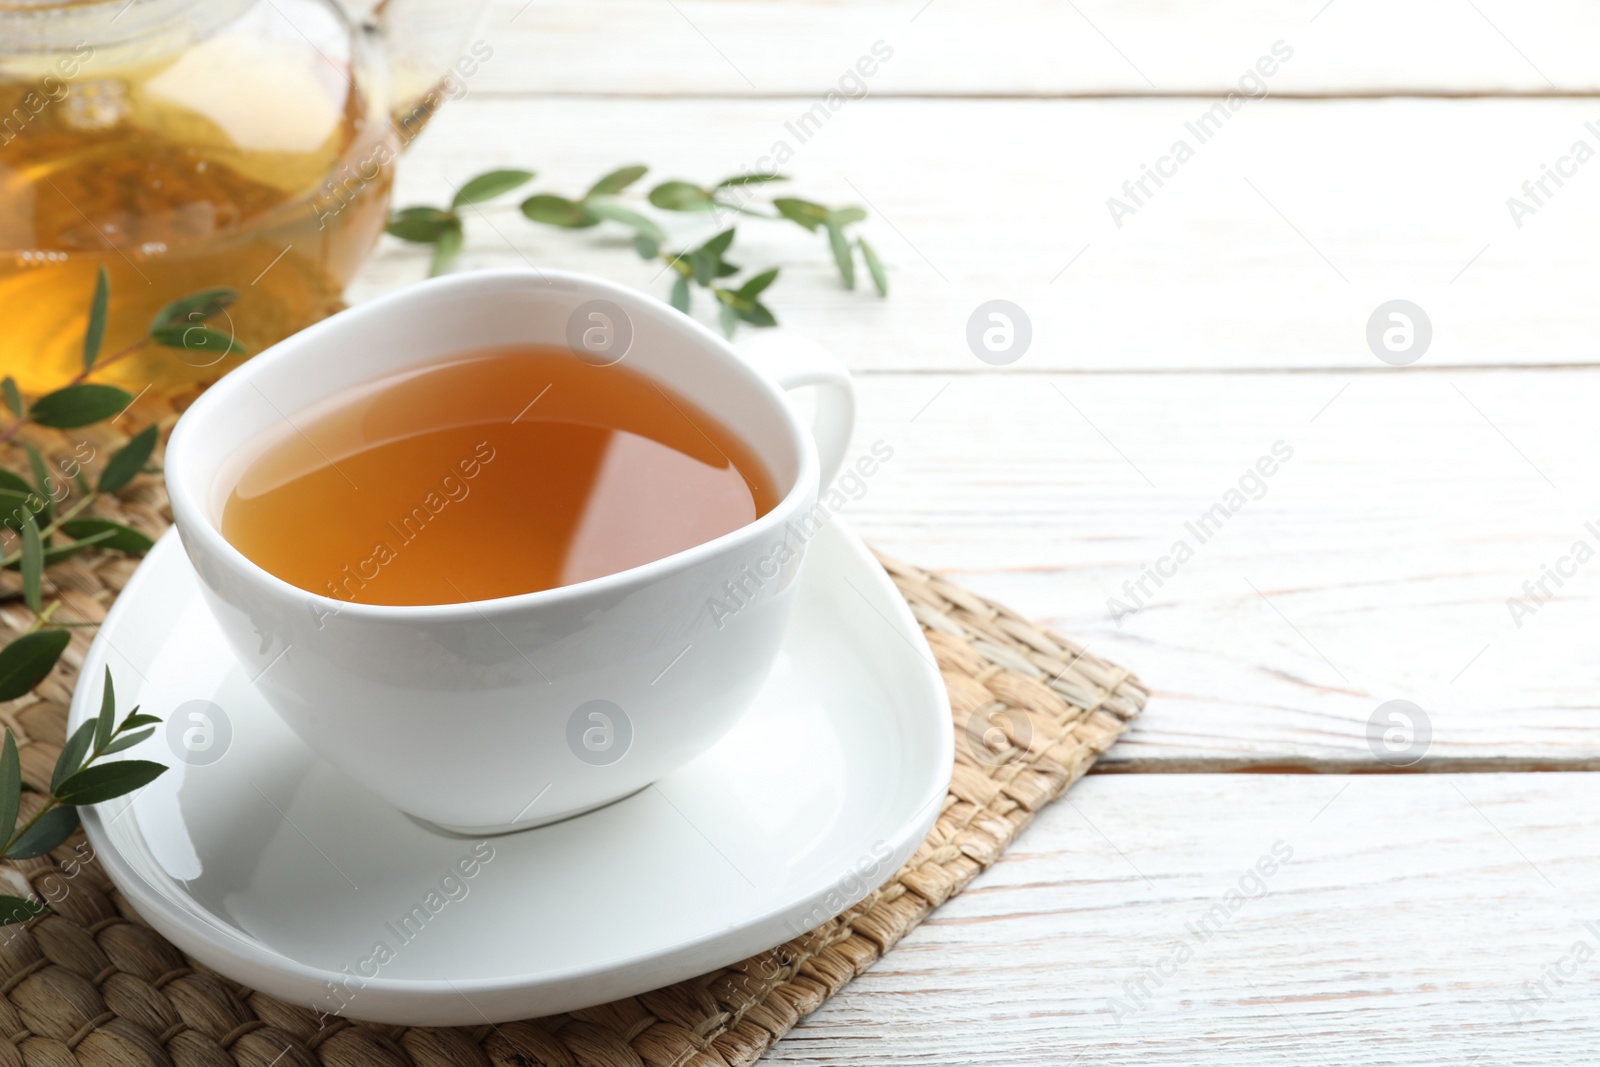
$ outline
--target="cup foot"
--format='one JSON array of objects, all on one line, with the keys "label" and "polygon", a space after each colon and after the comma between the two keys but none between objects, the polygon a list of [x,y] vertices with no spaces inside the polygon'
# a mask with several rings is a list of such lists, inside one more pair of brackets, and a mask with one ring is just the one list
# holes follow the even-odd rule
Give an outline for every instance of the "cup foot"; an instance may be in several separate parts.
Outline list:
[{"label": "cup foot", "polygon": [[533,816],[512,823],[476,826],[445,823],[406,813],[415,822],[431,830],[466,838],[476,838],[508,834],[550,825],[587,814],[627,799],[650,787],[651,782],[631,792],[581,808],[543,816]]}]

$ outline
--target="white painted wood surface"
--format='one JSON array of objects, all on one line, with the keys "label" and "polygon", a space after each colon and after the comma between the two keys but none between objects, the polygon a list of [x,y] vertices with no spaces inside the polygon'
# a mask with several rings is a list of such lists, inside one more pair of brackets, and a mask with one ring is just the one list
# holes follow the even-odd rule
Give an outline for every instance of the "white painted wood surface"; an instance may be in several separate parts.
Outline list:
[{"label": "white painted wood surface", "polygon": [[[664,177],[712,180],[755,164],[875,40],[896,54],[784,167],[795,195],[873,208],[865,228],[888,262],[895,290],[887,301],[839,289],[822,242],[775,224],[744,223],[734,259],[785,268],[770,300],[785,326],[827,342],[859,373],[862,446],[882,438],[896,453],[845,512],[873,543],[1043,619],[1142,673],[1156,693],[1132,734],[998,865],[771,1051],[771,1062],[846,1064],[1299,1063],[1550,1064],[1592,1059],[1600,925],[1591,901],[1600,720],[1592,645],[1600,610],[1600,556],[1577,567],[1519,626],[1506,605],[1583,541],[1599,551],[1600,370],[1593,234],[1600,228],[1600,161],[1578,167],[1518,227],[1506,204],[1582,140],[1600,150],[1595,56],[1600,14],[1575,0],[1252,3],[653,0],[506,1],[479,31],[496,52],[405,158],[399,202],[445,202],[452,183],[497,164],[538,168],[540,191],[576,192],[609,167],[638,159]],[[461,269],[526,263],[592,271],[664,295],[665,281],[609,231],[568,234],[529,225],[506,203],[472,217]],[[1106,201],[1153,163],[1279,38],[1296,49],[1269,84],[1118,228]],[[1295,856],[1120,1023],[1113,1005],[1280,840]],[[966,349],[965,321],[980,301],[1013,299],[1032,317],[1034,345],[1015,366],[992,369]],[[1378,303],[1412,299],[1431,315],[1436,338],[1418,365],[1395,369],[1368,351],[1363,331]],[[1434,732],[1415,774],[1388,773],[1368,739],[1368,718],[1392,698],[1424,707]],[[1202,545],[1188,527],[1281,440],[1294,455]],[[424,254],[387,241],[351,294],[357,300],[422,276]],[[1196,551],[1118,625],[1107,606],[1181,539]]]}]

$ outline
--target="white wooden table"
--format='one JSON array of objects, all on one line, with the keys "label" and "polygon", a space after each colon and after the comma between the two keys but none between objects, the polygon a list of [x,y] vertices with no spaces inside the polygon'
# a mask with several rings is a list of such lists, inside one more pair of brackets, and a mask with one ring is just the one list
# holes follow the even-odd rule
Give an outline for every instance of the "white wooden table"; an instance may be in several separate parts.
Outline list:
[{"label": "white wooden table", "polygon": [[[1600,550],[1594,459],[1600,454],[1600,363],[1596,357],[1600,160],[1577,166],[1518,227],[1506,203],[1583,141],[1600,150],[1600,10],[1582,0],[1308,0],[1274,5],[1240,0],[587,0],[506,0],[480,30],[495,52],[405,158],[399,202],[442,202],[461,179],[495,164],[537,168],[540,190],[574,192],[615,164],[651,162],[655,176],[714,180],[755,160],[877,40],[894,56],[785,166],[795,195],[873,208],[866,230],[890,266],[890,299],[840,290],[821,242],[773,225],[743,227],[735,259],[785,265],[770,300],[784,325],[832,345],[860,375],[862,445],[883,438],[896,453],[847,516],[874,544],[1041,618],[1140,672],[1156,693],[1129,737],[999,864],[769,1054],[776,1063],[1545,1064],[1591,1060],[1600,1030],[1600,859],[1600,746],[1595,647],[1600,560],[1561,563],[1578,541]],[[616,239],[531,227],[508,205],[471,220],[462,269],[527,261],[602,273],[664,295],[665,286]],[[1236,84],[1279,41],[1293,56],[1118,227],[1106,205]],[[1033,322],[1031,349],[1007,368],[980,363],[964,342],[968,315],[993,297],[1016,302]],[[1405,369],[1378,360],[1364,339],[1369,315],[1391,298],[1418,303],[1434,327],[1429,351]],[[1368,720],[1395,698],[1423,708],[1433,731],[1422,760],[1402,773],[1375,755]],[[1294,455],[1203,545],[1186,530],[1280,440]],[[424,253],[388,240],[352,295],[357,299],[422,276]],[[1182,538],[1196,550],[1119,625],[1106,606]],[[1572,572],[1518,619],[1507,602],[1555,566]]]}]

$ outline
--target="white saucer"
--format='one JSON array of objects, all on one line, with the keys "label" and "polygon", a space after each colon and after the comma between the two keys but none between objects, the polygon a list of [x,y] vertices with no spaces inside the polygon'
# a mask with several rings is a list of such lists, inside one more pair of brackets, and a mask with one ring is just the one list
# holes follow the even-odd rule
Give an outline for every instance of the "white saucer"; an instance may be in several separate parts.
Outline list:
[{"label": "white saucer", "polygon": [[[952,730],[946,694],[927,644],[901,596],[858,539],[834,521],[811,543],[791,628],[774,672],[746,717],[712,750],[677,773],[609,807],[552,826],[484,839],[452,836],[402,815],[313,756],[261,700],[213,625],[175,532],[164,535],[116,602],[86,660],[70,718],[74,726],[98,709],[105,665],[114,673],[120,716],[135,705],[166,720],[189,701],[210,700],[225,713],[212,734],[216,746],[231,732],[223,757],[204,766],[180,761],[182,730],[203,728],[187,711],[127,754],[173,767],[140,793],[83,812],[94,851],[127,900],[171,942],[230,978],[287,1000],[360,1019],[418,1025],[469,1025],[531,1017],[614,1000],[705,972],[777,945],[842,911],[889,877],[921,842],[939,812],[952,768]],[[447,735],[440,737],[440,758],[451,758]]]}]

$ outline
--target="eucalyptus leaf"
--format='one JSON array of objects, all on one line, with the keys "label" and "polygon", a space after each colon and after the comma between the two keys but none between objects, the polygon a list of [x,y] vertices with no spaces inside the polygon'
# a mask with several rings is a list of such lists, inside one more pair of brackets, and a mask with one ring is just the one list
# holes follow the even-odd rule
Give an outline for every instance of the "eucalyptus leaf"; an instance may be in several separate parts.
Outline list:
[{"label": "eucalyptus leaf", "polygon": [[42,596],[42,584],[44,560],[42,539],[35,517],[30,514],[24,522],[21,533],[20,570],[25,601],[35,615],[41,614],[43,609]]},{"label": "eucalyptus leaf", "polygon": [[142,469],[152,453],[158,437],[158,425],[152,424],[131,439],[111,457],[99,478],[98,487],[99,492],[114,492],[126,486]]},{"label": "eucalyptus leaf", "polygon": [[742,306],[738,309],[740,320],[759,327],[773,327],[777,326],[777,321],[770,309],[758,301],[751,300],[748,306]]},{"label": "eucalyptus leaf", "polygon": [[77,518],[61,522],[60,530],[81,542],[91,539],[107,548],[131,554],[142,554],[154,547],[154,541],[144,533],[130,526],[101,518]]},{"label": "eucalyptus leaf", "polygon": [[719,322],[725,337],[732,338],[736,330],[739,319],[738,311],[731,304],[722,303],[719,310]]},{"label": "eucalyptus leaf", "polygon": [[109,281],[106,269],[102,264],[98,270],[95,289],[91,303],[89,317],[83,344],[83,366],[85,371],[91,370],[99,355],[105,333],[109,296]]},{"label": "eucalyptus leaf", "polygon": [[94,747],[95,751],[102,750],[112,736],[114,726],[115,700],[113,677],[108,665],[104,671],[104,680],[101,709],[96,719]]},{"label": "eucalyptus leaf", "polygon": [[674,282],[669,299],[670,306],[683,313],[688,313],[691,299],[688,278],[680,275]]},{"label": "eucalyptus leaf", "polygon": [[863,237],[856,240],[862,257],[879,295],[885,298],[888,294],[888,279],[884,267],[872,246]]},{"label": "eucalyptus leaf", "polygon": [[700,249],[720,258],[731,246],[736,236],[736,228],[730,228],[717,234],[701,245]]},{"label": "eucalyptus leaf", "polygon": [[99,383],[83,383],[62,388],[36,399],[31,411],[31,419],[40,425],[60,429],[70,429],[92,424],[115,416],[131,404],[134,396],[119,388]]},{"label": "eucalyptus leaf", "polygon": [[102,755],[110,755],[131,748],[154,734],[156,728],[152,726],[145,729],[121,736],[114,740],[103,749]]},{"label": "eucalyptus leaf", "polygon": [[162,721],[159,717],[146,714],[138,714],[136,707],[117,728],[119,732],[148,725],[159,725]]},{"label": "eucalyptus leaf", "polygon": [[782,216],[803,226],[809,231],[814,232],[828,221],[829,210],[821,205],[795,198],[778,198],[773,201],[773,205]]},{"label": "eucalyptus leaf", "polygon": [[648,197],[650,203],[658,209],[681,212],[714,210],[717,205],[712,196],[705,190],[689,182],[673,180],[658,185],[651,190]]},{"label": "eucalyptus leaf", "polygon": [[[91,547],[109,541],[116,536],[114,531],[104,531],[98,534],[78,539],[69,544],[44,546],[42,560],[46,569],[55,564],[70,558]],[[20,562],[8,565],[7,569],[19,569]]]},{"label": "eucalyptus leaf", "polygon": [[637,211],[609,200],[593,200],[586,204],[587,209],[594,215],[629,226],[638,233],[659,241],[666,240],[666,235],[656,223]]},{"label": "eucalyptus leaf", "polygon": [[457,208],[486,201],[524,185],[535,177],[534,172],[517,169],[499,169],[482,173],[469,180],[457,191],[452,201],[452,207]]},{"label": "eucalyptus leaf", "polygon": [[866,211],[857,206],[850,206],[828,212],[828,222],[841,227],[864,220],[868,217]]},{"label": "eucalyptus leaf", "polygon": [[641,234],[635,236],[633,244],[640,257],[646,261],[654,259],[660,254],[661,240]]},{"label": "eucalyptus leaf", "polygon": [[758,275],[745,282],[738,291],[739,296],[752,300],[772,284],[779,275],[779,268],[773,268]]},{"label": "eucalyptus leaf", "polygon": [[443,230],[434,245],[430,263],[429,276],[433,277],[445,273],[464,247],[464,231],[458,219],[453,225]]},{"label": "eucalyptus leaf", "polygon": [[38,495],[33,486],[20,476],[5,468],[0,467],[0,491],[25,497],[30,497]]},{"label": "eucalyptus leaf", "polygon": [[830,246],[844,286],[853,290],[855,286],[855,269],[853,253],[840,225],[830,220],[826,225]]},{"label": "eucalyptus leaf", "polygon": [[27,410],[14,377],[6,376],[0,383],[0,396],[9,410],[19,419],[26,417]]},{"label": "eucalyptus leaf", "polygon": [[8,841],[14,831],[20,806],[22,783],[18,750],[12,731],[7,727],[3,745],[0,749],[0,841]]},{"label": "eucalyptus leaf", "polygon": [[45,516],[45,525],[49,525],[53,520],[55,495],[51,487],[51,478],[46,462],[36,447],[27,442],[21,442],[28,459],[31,473],[35,481],[35,487],[43,502],[42,512]]},{"label": "eucalyptus leaf", "polygon": [[36,631],[22,635],[0,650],[0,702],[13,700],[25,695],[48,676],[70,641],[70,633],[64,629]]},{"label": "eucalyptus leaf", "polygon": [[142,760],[119,760],[108,763],[93,765],[77,772],[64,781],[55,793],[56,798],[66,805],[81,806],[100,803],[138,790],[165,772],[167,768],[163,764]]},{"label": "eucalyptus leaf", "polygon": [[236,290],[224,287],[217,287],[194,292],[171,302],[163,307],[152,320],[150,332],[177,325],[186,325],[203,321],[223,312],[236,301],[238,294]]},{"label": "eucalyptus leaf", "polygon": [[585,195],[586,200],[594,197],[618,194],[644,176],[649,171],[646,165],[630,165],[618,169],[606,175],[593,184]]},{"label": "eucalyptus leaf", "polygon": [[400,209],[392,213],[386,226],[386,232],[400,239],[414,243],[434,243],[449,228],[460,224],[454,212],[423,206]]},{"label": "eucalyptus leaf", "polygon": [[539,194],[524,200],[520,206],[524,215],[533,221],[555,226],[574,229],[596,226],[601,220],[584,204],[551,194]]},{"label": "eucalyptus leaf", "polygon": [[51,792],[54,793],[62,782],[80,769],[93,741],[96,724],[96,720],[88,720],[81,724],[63,747],[54,769],[51,782]]},{"label": "eucalyptus leaf", "polygon": [[710,253],[703,247],[690,252],[689,261],[695,281],[702,286],[708,286],[715,278],[721,261],[714,253]]},{"label": "eucalyptus leaf", "polygon": [[216,355],[219,359],[227,355],[248,354],[247,349],[236,341],[234,337],[208,326],[200,325],[172,325],[151,331],[150,337],[153,342],[163,346]]},{"label": "eucalyptus leaf", "polygon": [[752,173],[727,178],[717,184],[716,188],[734,187],[778,181],[788,181],[789,177],[779,174]]},{"label": "eucalyptus leaf", "polygon": [[0,926],[22,923],[46,913],[48,909],[39,902],[10,895],[0,894]]},{"label": "eucalyptus leaf", "polygon": [[44,813],[17,841],[6,853],[5,858],[15,860],[34,858],[45,854],[58,847],[71,837],[80,824],[77,809],[69,806],[58,806]]}]

